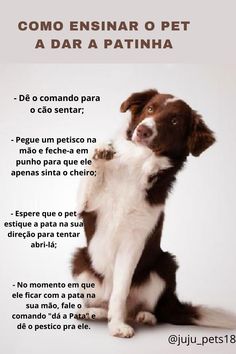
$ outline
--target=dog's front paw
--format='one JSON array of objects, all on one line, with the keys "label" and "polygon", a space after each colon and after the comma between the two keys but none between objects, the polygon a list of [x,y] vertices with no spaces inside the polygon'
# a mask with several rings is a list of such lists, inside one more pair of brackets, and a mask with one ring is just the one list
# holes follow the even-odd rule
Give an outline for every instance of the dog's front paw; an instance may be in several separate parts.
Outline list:
[{"label": "dog's front paw", "polygon": [[131,338],[134,334],[134,330],[132,327],[125,323],[117,321],[113,321],[111,320],[108,325],[109,327],[110,334],[113,336],[124,338]]},{"label": "dog's front paw", "polygon": [[109,160],[113,159],[113,158],[115,154],[116,153],[112,144],[113,143],[110,143],[102,145],[95,149],[93,157],[94,160]]}]

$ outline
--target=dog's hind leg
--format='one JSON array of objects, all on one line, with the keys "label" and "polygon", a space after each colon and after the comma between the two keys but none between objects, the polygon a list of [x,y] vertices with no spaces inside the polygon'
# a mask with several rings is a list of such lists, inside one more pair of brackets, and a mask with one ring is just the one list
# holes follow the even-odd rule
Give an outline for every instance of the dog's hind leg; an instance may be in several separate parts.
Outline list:
[{"label": "dog's hind leg", "polygon": [[130,292],[127,303],[127,306],[131,320],[139,324],[155,325],[158,322],[154,313],[156,305],[164,290],[166,286],[166,282],[154,271],[151,271],[144,281],[139,285],[133,285]]},{"label": "dog's hind leg", "polygon": [[150,312],[146,311],[139,311],[136,316],[135,318],[135,322],[139,324],[144,324],[148,325],[153,326],[157,323],[157,320],[154,314]]}]

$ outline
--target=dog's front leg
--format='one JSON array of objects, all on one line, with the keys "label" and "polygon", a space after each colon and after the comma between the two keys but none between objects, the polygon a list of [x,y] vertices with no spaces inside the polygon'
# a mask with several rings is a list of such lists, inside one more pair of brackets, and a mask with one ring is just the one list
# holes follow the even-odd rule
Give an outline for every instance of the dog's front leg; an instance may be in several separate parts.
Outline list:
[{"label": "dog's front leg", "polygon": [[113,159],[115,152],[112,143],[105,143],[97,146],[94,151],[91,158],[92,163],[89,167],[90,170],[94,170],[97,175],[93,176],[89,175],[81,179],[81,183],[77,200],[77,211],[79,215],[86,211],[88,212],[94,209],[90,202],[91,198],[94,194],[98,194],[102,187],[103,186],[105,169],[107,165],[107,161]]},{"label": "dog's front leg", "polygon": [[113,287],[111,296],[109,304],[109,310],[108,314],[109,324],[108,324],[111,335],[126,338],[132,337],[134,335],[134,331],[132,327],[125,323],[126,317],[127,315],[126,310],[126,306],[127,298],[129,294],[131,283],[135,268],[140,258],[144,245],[143,240],[138,240],[131,236],[134,235],[127,235],[124,241],[119,248],[115,263],[113,277]]}]

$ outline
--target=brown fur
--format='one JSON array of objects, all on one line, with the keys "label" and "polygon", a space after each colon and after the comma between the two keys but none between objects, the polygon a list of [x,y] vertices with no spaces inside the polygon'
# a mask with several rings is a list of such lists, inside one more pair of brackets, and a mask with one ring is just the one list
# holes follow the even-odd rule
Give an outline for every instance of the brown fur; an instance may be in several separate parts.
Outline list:
[{"label": "brown fur", "polygon": [[98,281],[102,281],[103,277],[99,274],[95,272],[92,266],[90,256],[89,256],[87,247],[77,249],[74,255],[72,261],[72,272],[73,276],[79,276],[82,272],[86,271],[90,272],[94,275],[100,280]]},{"label": "brown fur", "polygon": [[85,233],[87,240],[88,245],[92,237],[95,232],[96,228],[96,222],[97,216],[96,212],[87,212],[83,211],[80,215],[83,219]]}]

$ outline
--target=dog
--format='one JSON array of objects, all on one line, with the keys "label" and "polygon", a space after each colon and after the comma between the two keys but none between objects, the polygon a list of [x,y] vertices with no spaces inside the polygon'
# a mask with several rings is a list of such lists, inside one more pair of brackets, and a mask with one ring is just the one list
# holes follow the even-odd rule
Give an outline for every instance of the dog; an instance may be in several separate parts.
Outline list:
[{"label": "dog", "polygon": [[214,134],[205,123],[200,115],[182,100],[168,94],[162,94],[153,89],[133,94],[121,104],[121,112],[131,111],[130,121],[124,137],[120,137],[96,148],[93,155],[91,168],[96,169],[96,177],[87,176],[80,192],[78,211],[83,220],[88,247],[77,249],[72,261],[72,271],[78,282],[95,283],[96,298],[85,297],[85,304],[80,313],[86,313],[88,318],[107,319],[110,335],[126,338],[132,337],[135,333],[131,322],[150,325],[158,323],[169,323],[179,325],[198,325],[218,327],[235,328],[236,316],[223,311],[181,302],[176,295],[176,271],[178,267],[174,256],[162,250],[160,245],[164,215],[165,202],[176,178],[176,174],[181,170],[189,155],[198,156],[215,142]]}]

